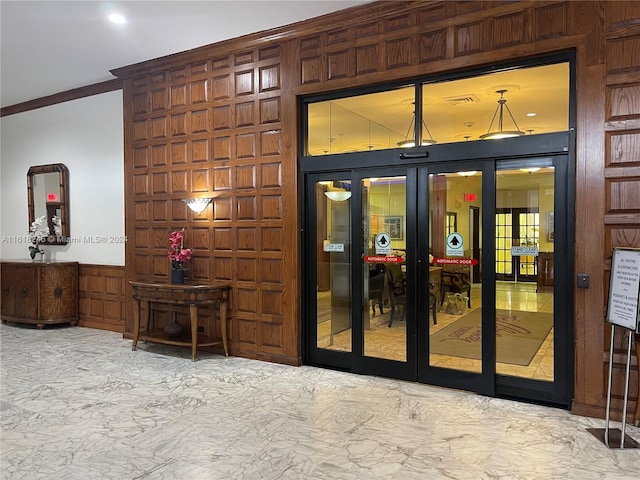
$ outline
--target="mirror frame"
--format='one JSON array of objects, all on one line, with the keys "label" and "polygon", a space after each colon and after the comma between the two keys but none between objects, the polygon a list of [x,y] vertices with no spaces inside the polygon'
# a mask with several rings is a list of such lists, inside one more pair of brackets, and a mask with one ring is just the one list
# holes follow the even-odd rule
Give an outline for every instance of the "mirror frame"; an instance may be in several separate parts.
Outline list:
[{"label": "mirror frame", "polygon": [[67,167],[61,163],[47,165],[33,166],[29,168],[27,175],[28,209],[29,217],[29,229],[35,220],[35,204],[33,182],[33,177],[36,175],[50,173],[58,173],[60,192],[61,228],[62,235],[59,237],[54,234],[50,235],[42,244],[53,245],[67,245],[70,236],[69,219],[69,196],[68,192],[69,174]]}]

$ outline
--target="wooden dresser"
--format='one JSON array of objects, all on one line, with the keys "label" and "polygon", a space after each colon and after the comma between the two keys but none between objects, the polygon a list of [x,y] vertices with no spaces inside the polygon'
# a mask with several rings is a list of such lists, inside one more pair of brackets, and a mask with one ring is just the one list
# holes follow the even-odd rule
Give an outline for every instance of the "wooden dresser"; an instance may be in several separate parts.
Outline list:
[{"label": "wooden dresser", "polygon": [[78,319],[78,262],[68,262],[16,260],[6,261],[2,260],[1,264],[0,281],[1,285],[0,314],[3,323],[12,322],[35,324],[39,329],[49,324],[69,323],[76,326]]}]

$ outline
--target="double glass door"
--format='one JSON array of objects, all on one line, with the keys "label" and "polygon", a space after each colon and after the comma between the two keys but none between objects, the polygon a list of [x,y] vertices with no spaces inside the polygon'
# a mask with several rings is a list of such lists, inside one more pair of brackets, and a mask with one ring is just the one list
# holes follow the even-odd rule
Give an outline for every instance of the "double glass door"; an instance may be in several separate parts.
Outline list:
[{"label": "double glass door", "polygon": [[[567,327],[557,320],[553,280],[541,282],[537,270],[543,255],[547,260],[544,272],[567,269],[561,260],[553,260],[553,250],[564,246],[553,226],[554,215],[565,219],[566,201],[556,194],[558,170],[564,170],[562,159],[552,157],[517,161],[483,160],[306,175],[305,300],[304,305],[305,361],[311,364],[474,391],[488,395],[505,394],[562,403],[568,377],[560,363],[566,360],[558,347],[558,334],[566,336]],[[497,222],[498,214],[520,218],[522,212],[535,212],[535,223],[525,226],[526,242],[521,238],[521,229]],[[517,279],[502,280],[501,272],[507,256],[530,268]]]}]

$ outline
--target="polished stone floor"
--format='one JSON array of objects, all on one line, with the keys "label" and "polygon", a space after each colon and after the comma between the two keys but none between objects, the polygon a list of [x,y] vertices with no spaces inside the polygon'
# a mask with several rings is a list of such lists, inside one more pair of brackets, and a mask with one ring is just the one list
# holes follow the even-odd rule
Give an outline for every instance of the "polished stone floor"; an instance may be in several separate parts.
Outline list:
[{"label": "polished stone floor", "polygon": [[[419,384],[308,367],[293,367],[203,353],[197,362],[191,362],[188,348],[144,344],[132,353],[131,342],[112,332],[73,327],[38,329],[0,324],[1,375],[0,475],[2,479],[257,479],[398,480],[417,479],[636,479],[640,470],[640,450],[609,450],[585,429],[605,426],[602,420],[573,416],[570,412]],[[627,434],[640,441],[640,429],[628,425]]]}]

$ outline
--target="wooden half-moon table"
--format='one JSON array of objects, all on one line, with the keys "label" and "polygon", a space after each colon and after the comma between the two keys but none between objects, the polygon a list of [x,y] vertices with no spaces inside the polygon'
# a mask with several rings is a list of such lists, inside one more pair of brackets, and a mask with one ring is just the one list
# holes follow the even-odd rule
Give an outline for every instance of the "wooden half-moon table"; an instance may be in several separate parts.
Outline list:
[{"label": "wooden half-moon table", "polygon": [[[230,284],[186,284],[154,283],[139,281],[129,281],[133,289],[134,315],[134,326],[132,350],[136,350],[138,340],[164,344],[191,347],[192,361],[196,361],[197,347],[212,346],[222,343],[225,353],[228,357],[227,332],[227,313]],[[150,329],[150,307],[152,303],[157,303],[189,307],[190,331],[190,336],[174,338],[170,336],[162,329]],[[198,333],[198,306],[214,305],[218,307],[220,316],[221,336],[220,340]],[[145,318],[141,320],[141,309],[145,312]],[[144,326],[144,330],[140,329]]]}]

